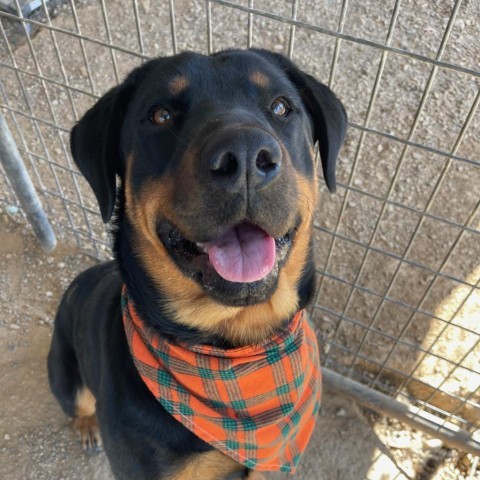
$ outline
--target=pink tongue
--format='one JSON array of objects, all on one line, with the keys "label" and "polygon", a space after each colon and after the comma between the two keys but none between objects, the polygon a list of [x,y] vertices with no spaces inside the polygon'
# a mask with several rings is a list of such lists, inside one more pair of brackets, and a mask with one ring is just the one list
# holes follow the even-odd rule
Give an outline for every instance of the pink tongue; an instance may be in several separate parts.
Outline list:
[{"label": "pink tongue", "polygon": [[218,274],[226,280],[232,282],[246,283],[260,280],[267,276],[273,268],[275,261],[275,240],[265,232],[259,228],[249,224],[240,224],[223,234],[220,238],[215,241],[206,243],[205,248],[208,254],[210,262]]}]

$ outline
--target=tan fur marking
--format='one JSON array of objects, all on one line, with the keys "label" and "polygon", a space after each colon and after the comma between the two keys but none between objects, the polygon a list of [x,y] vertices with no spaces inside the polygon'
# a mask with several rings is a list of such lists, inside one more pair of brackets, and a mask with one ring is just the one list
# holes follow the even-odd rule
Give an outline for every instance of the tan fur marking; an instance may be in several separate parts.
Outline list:
[{"label": "tan fur marking", "polygon": [[250,81],[255,85],[264,88],[268,86],[270,82],[269,78],[264,74],[258,71],[253,71],[249,76]]},{"label": "tan fur marking", "polygon": [[102,447],[102,443],[95,413],[96,409],[96,399],[90,390],[86,387],[82,387],[77,393],[75,401],[75,417],[73,420],[73,428],[79,439],[84,450],[94,450]]},{"label": "tan fur marking", "polygon": [[178,75],[180,76],[175,77],[170,81],[168,86],[169,92],[173,95],[178,95],[188,88],[190,84],[188,79],[184,76]]},{"label": "tan fur marking", "polygon": [[96,400],[91,391],[86,387],[82,387],[77,393],[75,401],[75,416],[78,418],[86,417],[94,415],[96,410]]},{"label": "tan fur marking", "polygon": [[225,455],[216,450],[201,454],[193,455],[189,458],[184,466],[172,476],[168,480],[218,480],[226,477],[235,472],[241,471],[244,468],[239,464]]}]

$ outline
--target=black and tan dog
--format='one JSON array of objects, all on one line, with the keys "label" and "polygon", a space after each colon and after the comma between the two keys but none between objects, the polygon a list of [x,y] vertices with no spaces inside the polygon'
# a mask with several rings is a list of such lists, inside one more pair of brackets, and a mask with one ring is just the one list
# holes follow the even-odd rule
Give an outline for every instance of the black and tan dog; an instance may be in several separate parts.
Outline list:
[{"label": "black and tan dog", "polygon": [[313,144],[318,141],[325,182],[331,191],[335,189],[335,162],[347,128],[344,108],[331,91],[282,56],[262,50],[231,50],[208,56],[192,53],[156,59],[134,70],[122,84],[112,89],[92,107],[72,130],[71,145],[74,160],[96,194],[104,222],[113,218],[115,260],[92,268],[78,276],[65,293],[57,315],[48,365],[51,388],[66,413],[72,417],[86,447],[95,447],[101,439],[115,476],[120,479],[219,479],[248,477],[248,469],[216,450],[168,414],[144,384],[133,362],[122,321],[121,297],[124,284],[142,322],[170,341],[188,345],[204,345],[227,349],[261,343],[282,328],[307,304],[314,289],[314,267],[312,259],[312,218],[317,196],[317,171]]}]

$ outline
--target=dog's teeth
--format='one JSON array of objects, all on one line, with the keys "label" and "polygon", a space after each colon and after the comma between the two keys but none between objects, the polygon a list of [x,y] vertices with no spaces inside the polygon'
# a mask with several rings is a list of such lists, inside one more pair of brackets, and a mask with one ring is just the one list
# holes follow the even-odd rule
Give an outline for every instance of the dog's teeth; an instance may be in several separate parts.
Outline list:
[{"label": "dog's teeth", "polygon": [[205,246],[205,244],[203,243],[196,243],[197,248],[204,253],[207,253]]}]

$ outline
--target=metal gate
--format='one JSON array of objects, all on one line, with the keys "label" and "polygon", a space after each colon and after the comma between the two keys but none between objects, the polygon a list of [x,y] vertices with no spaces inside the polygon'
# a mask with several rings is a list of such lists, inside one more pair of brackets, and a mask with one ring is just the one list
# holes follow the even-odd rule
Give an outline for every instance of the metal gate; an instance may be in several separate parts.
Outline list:
[{"label": "metal gate", "polygon": [[[2,123],[3,145],[15,162],[22,157],[54,232],[62,241],[74,243],[99,259],[108,256],[108,239],[93,196],[71,161],[67,136],[74,122],[110,87],[119,82],[130,69],[149,58],[189,49],[206,53],[233,47],[259,46],[283,53],[331,87],[346,105],[351,125],[339,161],[338,193],[331,197],[322,186],[315,224],[315,252],[320,281],[311,314],[323,348],[324,381],[362,403],[440,437],[450,445],[478,455],[480,451],[480,229],[480,40],[480,4],[476,1],[391,0],[386,2],[335,0],[138,0],[120,2],[111,0],[44,0],[33,14],[26,9],[31,2],[12,1],[13,10],[0,11],[0,105],[8,126]],[[29,214],[28,207],[18,210],[18,174],[7,173],[0,169],[0,206],[12,215]],[[4,146],[10,132],[20,155]],[[47,249],[55,242],[47,231]],[[45,224],[41,218],[37,226],[41,231]]]}]

